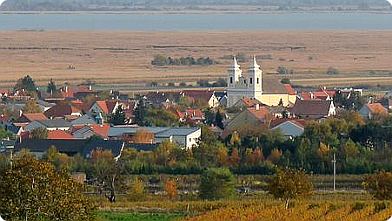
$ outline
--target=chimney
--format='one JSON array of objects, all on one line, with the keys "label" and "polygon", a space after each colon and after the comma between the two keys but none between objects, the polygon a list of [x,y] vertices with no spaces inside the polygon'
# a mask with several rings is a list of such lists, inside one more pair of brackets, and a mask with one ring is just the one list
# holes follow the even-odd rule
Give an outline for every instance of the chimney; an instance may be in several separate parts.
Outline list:
[{"label": "chimney", "polygon": [[66,85],[65,88],[65,92],[68,93],[68,85]]},{"label": "chimney", "polygon": [[[92,87],[93,86],[89,85],[89,90],[92,91]],[[112,94],[112,89],[111,92]]]},{"label": "chimney", "polygon": [[260,110],[260,105],[258,104],[256,104],[255,107],[256,110]]}]

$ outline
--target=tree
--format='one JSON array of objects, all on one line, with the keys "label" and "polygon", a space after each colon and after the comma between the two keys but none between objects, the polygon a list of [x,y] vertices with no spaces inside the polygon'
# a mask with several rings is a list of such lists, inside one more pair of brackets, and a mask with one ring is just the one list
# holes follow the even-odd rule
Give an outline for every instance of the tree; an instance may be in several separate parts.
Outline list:
[{"label": "tree", "polygon": [[124,125],[126,120],[126,116],[123,110],[122,105],[119,105],[114,114],[112,114],[109,118],[108,122],[114,125]]},{"label": "tree", "polygon": [[[100,149],[91,151],[91,157],[92,175],[96,181],[98,186],[99,186],[105,191],[105,195],[110,203],[114,203],[116,200],[116,192],[118,189],[125,188],[125,183],[123,163],[121,160],[117,161],[115,160],[111,151],[103,151]],[[106,195],[106,191],[110,192]]]},{"label": "tree", "polygon": [[201,175],[200,194],[200,198],[204,199],[215,200],[231,197],[234,194],[235,178],[231,172],[226,168],[209,168],[205,170]]},{"label": "tree", "polygon": [[218,109],[218,110],[215,117],[215,122],[217,126],[221,129],[224,129],[223,118],[221,112],[220,114],[220,109]]},{"label": "tree", "polygon": [[177,189],[177,185],[175,181],[173,180],[169,180],[165,182],[165,190],[168,196],[171,200],[175,198],[176,197],[178,193]]},{"label": "tree", "polygon": [[141,99],[138,104],[135,110],[135,121],[138,126],[148,126],[147,117],[147,109],[143,100]]},{"label": "tree", "polygon": [[0,139],[11,138],[13,137],[13,134],[9,131],[8,131],[2,126],[0,126]]},{"label": "tree", "polygon": [[0,173],[0,214],[7,220],[31,220],[35,221],[42,220],[94,220],[94,213],[95,206],[82,194],[83,186],[72,180],[66,173],[60,172],[56,172],[53,166],[48,163],[39,161],[32,157],[24,157],[20,158],[15,158],[14,163],[12,168],[8,168]]},{"label": "tree", "polygon": [[23,78],[18,79],[18,80],[14,88],[15,91],[25,89],[23,90],[30,91],[36,91],[37,89],[35,84],[32,78],[28,75]]},{"label": "tree", "polygon": [[39,128],[36,128],[31,131],[32,135],[32,138],[35,139],[47,139],[48,137],[48,133],[47,129],[42,127],[37,127]]},{"label": "tree", "polygon": [[130,188],[128,192],[128,193],[130,200],[135,201],[139,201],[144,199],[145,197],[145,186],[143,182],[136,177],[131,184]]},{"label": "tree", "polygon": [[303,170],[297,170],[289,168],[285,168],[283,169],[278,169],[275,175],[271,177],[268,181],[268,192],[276,198],[283,199],[285,202],[285,208],[288,209],[290,200],[309,196],[313,190],[313,186],[310,179]]},{"label": "tree", "polygon": [[326,73],[328,74],[326,75],[338,75],[340,73],[339,70],[333,67],[330,67],[328,68]]},{"label": "tree", "polygon": [[22,110],[23,113],[41,113],[41,109],[34,100],[29,100],[31,101],[28,101],[25,105]]},{"label": "tree", "polygon": [[379,171],[372,175],[370,175],[366,176],[363,184],[365,189],[375,198],[379,200],[391,200],[392,198],[392,174],[391,172]]},{"label": "tree", "polygon": [[53,94],[57,89],[56,88],[55,82],[53,80],[52,78],[48,84],[47,89],[47,93]]},{"label": "tree", "polygon": [[151,144],[153,142],[154,136],[153,134],[146,130],[142,129],[143,130],[138,130],[134,136],[133,141],[137,144]]}]

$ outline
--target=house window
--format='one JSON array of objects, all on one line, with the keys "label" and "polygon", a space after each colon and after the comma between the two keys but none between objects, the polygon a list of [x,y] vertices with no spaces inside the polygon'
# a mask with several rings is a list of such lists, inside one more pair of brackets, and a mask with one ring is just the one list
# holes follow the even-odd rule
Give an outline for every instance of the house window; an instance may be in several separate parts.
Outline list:
[{"label": "house window", "polygon": [[257,84],[259,84],[259,78],[257,78]]},{"label": "house window", "polygon": [[233,79],[234,78],[230,77],[230,84],[233,84]]},{"label": "house window", "polygon": [[253,80],[254,79],[250,78],[250,84],[253,84]]}]

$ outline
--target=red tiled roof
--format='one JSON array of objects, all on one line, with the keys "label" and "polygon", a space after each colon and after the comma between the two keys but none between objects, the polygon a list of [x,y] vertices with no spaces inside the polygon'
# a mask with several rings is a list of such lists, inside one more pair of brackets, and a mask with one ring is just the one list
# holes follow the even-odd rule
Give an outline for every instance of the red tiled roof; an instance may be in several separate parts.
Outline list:
[{"label": "red tiled roof", "polygon": [[96,103],[101,109],[104,113],[109,113],[109,111],[105,101],[96,101]]},{"label": "red tiled roof", "polygon": [[181,119],[185,119],[185,115],[180,111],[176,109],[177,110],[173,110],[172,112]]},{"label": "red tiled roof", "polygon": [[90,125],[86,126],[82,125],[78,126],[73,126],[71,130],[71,133],[74,133],[79,130],[85,128],[89,128],[95,133],[100,135],[104,137],[107,137],[108,133],[110,129],[110,125],[109,124],[99,125],[101,124],[97,124],[93,125]]},{"label": "red tiled roof", "polygon": [[48,139],[76,139],[73,136],[65,131],[59,130],[54,130],[52,131],[48,131]]},{"label": "red tiled roof", "polygon": [[204,90],[187,90],[183,91],[184,95],[190,97],[194,99],[194,100],[199,99],[205,100],[206,102],[210,102],[209,101],[214,94],[214,91]]},{"label": "red tiled roof", "polygon": [[66,115],[70,115],[73,113],[81,114],[82,113],[81,110],[77,109],[77,108],[72,106],[68,104],[58,104],[45,111],[44,113],[48,118],[63,117]]},{"label": "red tiled roof", "polygon": [[89,104],[83,102],[79,100],[73,100],[75,101],[71,101],[71,105],[75,107],[80,110],[81,110],[85,113],[89,113],[88,112],[92,105],[91,103]]},{"label": "red tiled roof", "polygon": [[252,99],[245,97],[240,100],[245,104],[245,105],[249,107],[253,107],[255,104],[255,103]]},{"label": "red tiled roof", "polygon": [[290,96],[291,95],[296,95],[296,92],[295,91],[290,84],[284,84],[285,89],[286,89]]},{"label": "red tiled roof", "polygon": [[185,109],[186,116],[189,118],[204,118],[204,116],[203,112],[199,109]]},{"label": "red tiled roof", "polygon": [[383,107],[380,103],[374,103],[372,104],[366,104],[366,105],[371,112],[371,113],[375,114],[376,113],[384,114],[388,114],[388,113],[387,109]]},{"label": "red tiled roof", "polygon": [[15,122],[18,123],[27,123],[32,122],[36,120],[48,120],[48,118],[42,113],[24,113],[26,114],[22,114],[22,116],[18,118]]},{"label": "red tiled roof", "polygon": [[299,95],[303,100],[311,100],[312,98],[311,99],[311,94],[308,92],[300,92]]},{"label": "red tiled roof", "polygon": [[268,108],[264,107],[259,107],[258,111],[256,108],[248,108],[247,110],[256,117],[261,120],[264,120],[267,116],[271,114],[271,113]]}]

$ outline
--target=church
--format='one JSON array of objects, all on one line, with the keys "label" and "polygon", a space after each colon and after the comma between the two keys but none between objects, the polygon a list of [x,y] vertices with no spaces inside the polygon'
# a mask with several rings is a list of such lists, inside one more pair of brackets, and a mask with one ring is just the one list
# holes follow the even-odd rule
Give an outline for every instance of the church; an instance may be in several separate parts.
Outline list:
[{"label": "church", "polygon": [[227,103],[227,107],[230,107],[243,98],[247,98],[256,99],[262,103],[268,106],[276,106],[280,105],[287,106],[295,103],[296,99],[296,94],[291,85],[287,84],[281,84],[279,79],[273,78],[263,78],[263,73],[256,61],[256,57],[254,57],[251,65],[248,69],[247,73],[242,73],[240,66],[237,62],[235,56],[233,63],[228,71],[228,86],[227,95],[228,99]]}]

